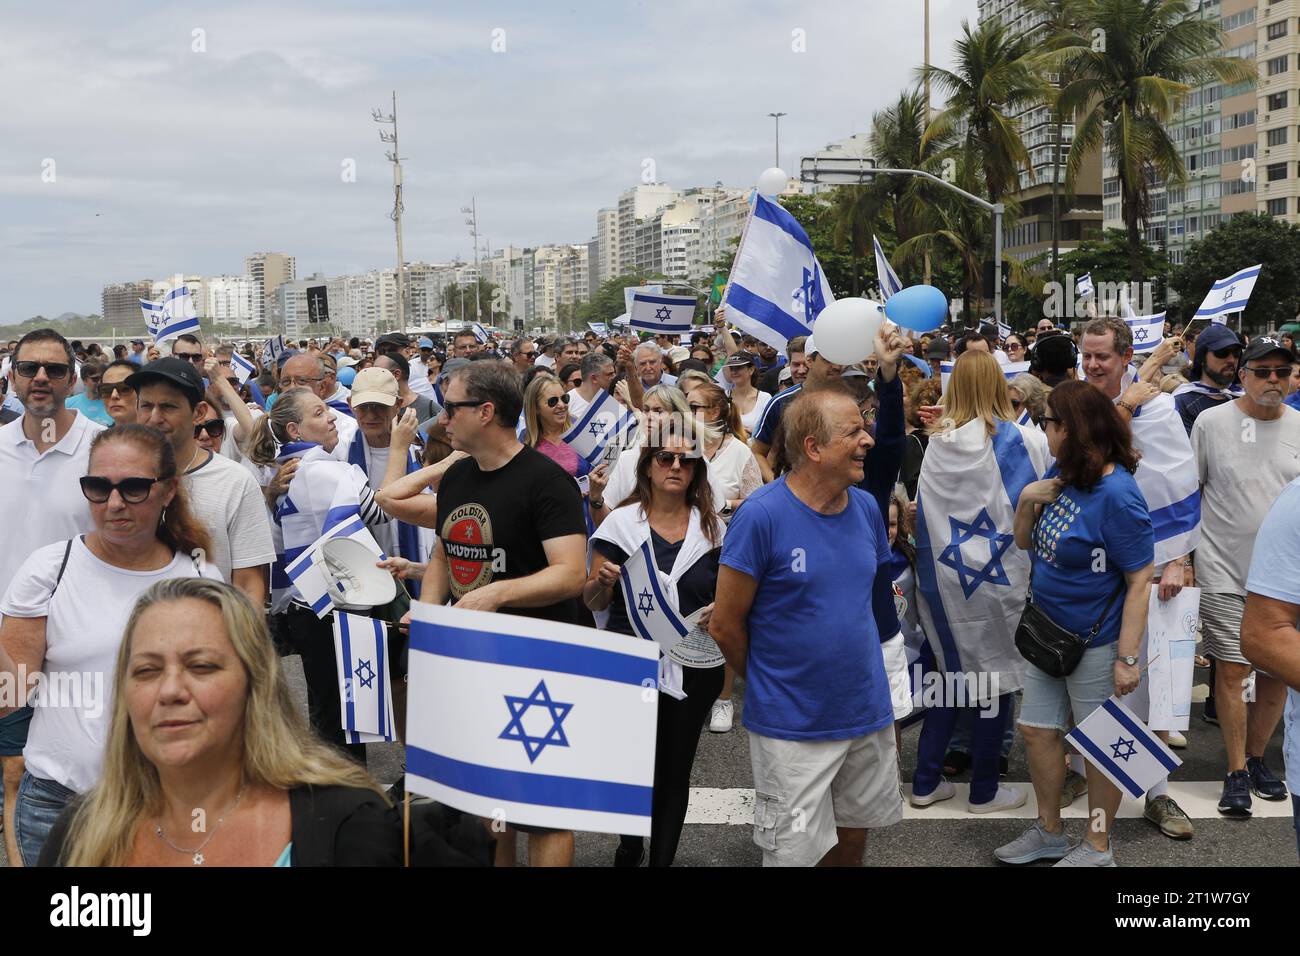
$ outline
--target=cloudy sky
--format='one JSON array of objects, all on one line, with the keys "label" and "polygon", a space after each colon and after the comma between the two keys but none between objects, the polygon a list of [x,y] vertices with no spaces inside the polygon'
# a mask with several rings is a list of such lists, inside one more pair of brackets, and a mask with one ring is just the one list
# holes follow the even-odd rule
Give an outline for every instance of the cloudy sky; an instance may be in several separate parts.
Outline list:
[{"label": "cloudy sky", "polygon": [[[57,4],[6,5],[0,57],[0,324],[69,311],[98,312],[103,284],[175,273],[241,274],[245,254],[264,249],[294,254],[300,275],[356,272],[392,265],[391,172],[369,112],[397,91],[406,191],[404,242],[407,260],[445,261],[473,253],[460,208],[476,195],[481,236],[494,246],[586,241],[595,233],[594,212],[640,179],[643,161],[652,159],[659,180],[677,187],[705,184],[749,185],[772,160],[773,125],[766,112],[781,111],[782,166],[797,170],[798,157],[869,126],[871,115],[897,96],[922,58],[922,0],[661,0],[657,2],[335,2],[109,3],[62,0]],[[962,19],[976,19],[976,0],[932,0],[932,57],[945,65]],[[355,182],[343,181],[347,162],[355,163]]]}]

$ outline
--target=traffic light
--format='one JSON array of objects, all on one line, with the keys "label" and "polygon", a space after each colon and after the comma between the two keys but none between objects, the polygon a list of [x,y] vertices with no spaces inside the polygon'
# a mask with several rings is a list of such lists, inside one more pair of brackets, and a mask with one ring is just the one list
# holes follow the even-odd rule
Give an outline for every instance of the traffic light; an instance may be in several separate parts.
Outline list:
[{"label": "traffic light", "polygon": [[[982,286],[985,296],[992,296],[995,288],[994,271],[994,263],[990,260],[983,263],[982,278]],[[1009,291],[1010,263],[1002,261],[1001,268],[1002,291],[1004,294]]]}]

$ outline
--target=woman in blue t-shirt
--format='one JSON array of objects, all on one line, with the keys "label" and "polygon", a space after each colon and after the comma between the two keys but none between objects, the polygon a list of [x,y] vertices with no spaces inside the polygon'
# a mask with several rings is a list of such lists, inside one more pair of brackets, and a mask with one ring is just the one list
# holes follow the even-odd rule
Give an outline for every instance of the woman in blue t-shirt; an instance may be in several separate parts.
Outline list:
[{"label": "woman in blue t-shirt", "polygon": [[1006,863],[1025,863],[1040,859],[1060,859],[1063,866],[1114,866],[1108,833],[1122,797],[1118,789],[1089,762],[1087,769],[1090,824],[1081,843],[1072,848],[1060,821],[1059,802],[1065,775],[1063,734],[1103,704],[1113,694],[1125,695],[1137,687],[1140,675],[1136,657],[1145,626],[1153,570],[1154,538],[1146,502],[1133,476],[1138,460],[1129,428],[1101,390],[1082,382],[1067,381],[1053,389],[1043,421],[1056,464],[1045,479],[1026,486],[1020,496],[1014,527],[1016,545],[1032,553],[1031,601],[1057,625],[1085,639],[1095,626],[1099,628],[1075,669],[1066,677],[1054,678],[1030,664],[1026,673],[1019,722],[1024,735],[1039,816],[1034,825],[1017,839],[997,849],[994,856]]}]

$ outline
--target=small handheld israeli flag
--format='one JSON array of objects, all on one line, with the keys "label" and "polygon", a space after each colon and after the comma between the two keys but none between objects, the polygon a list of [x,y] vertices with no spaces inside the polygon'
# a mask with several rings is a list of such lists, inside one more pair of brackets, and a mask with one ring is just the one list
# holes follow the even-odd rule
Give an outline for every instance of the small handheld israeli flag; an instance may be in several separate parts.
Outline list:
[{"label": "small handheld israeli flag", "polygon": [[626,611],[633,628],[643,639],[656,642],[665,653],[672,649],[690,630],[665,597],[663,585],[648,541],[643,541],[640,547],[621,567],[622,590]]},{"label": "small handheld israeli flag", "polygon": [[1124,319],[1131,331],[1134,353],[1140,353],[1147,352],[1155,349],[1162,341],[1165,312],[1149,316],[1135,316]]},{"label": "small handheld israeli flag", "polygon": [[997,323],[998,327],[999,340],[1004,341],[1014,333],[1010,325],[1000,321]]},{"label": "small handheld israeli flag", "polygon": [[343,728],[347,743],[363,743],[393,741],[396,737],[385,623],[379,619],[338,611],[333,626]]},{"label": "small handheld israeli flag", "polygon": [[346,537],[359,542],[374,554],[377,561],[386,559],[383,551],[365,525],[359,514],[353,513],[331,527],[301,554],[288,564],[284,570],[299,596],[321,619],[331,611],[334,603],[331,598],[332,578],[325,561],[322,545],[332,539]]},{"label": "small handheld israeli flag", "polygon": [[878,281],[881,288],[882,296],[886,300],[894,294],[902,290],[903,286],[899,278],[886,257],[882,247],[877,238],[873,235],[873,245]]},{"label": "small handheld israeli flag", "polygon": [[265,343],[262,350],[262,361],[265,366],[272,366],[287,349],[283,335],[279,335],[268,339]]},{"label": "small handheld israeli flag", "polygon": [[608,393],[603,391],[598,393],[584,414],[563,437],[563,441],[590,465],[594,467],[605,454],[611,443],[617,446],[625,445],[637,428],[637,421],[633,412],[622,405]]},{"label": "small handheld israeli flag", "polygon": [[477,340],[481,344],[485,344],[491,341],[491,337],[483,325],[477,322],[471,324],[471,328]]},{"label": "small handheld israeli flag", "polygon": [[154,333],[154,341],[157,346],[176,338],[183,334],[196,334],[200,327],[193,301],[187,286],[182,285],[168,292],[161,303],[162,315],[161,323]]},{"label": "small handheld israeli flag", "polygon": [[1166,779],[1181,764],[1181,760],[1120,701],[1113,695],[1065,736],[1077,749],[1113,783],[1132,798],[1140,798],[1155,785]]},{"label": "small handheld israeli flag", "polygon": [[236,376],[240,385],[245,384],[249,378],[256,374],[256,368],[252,362],[237,352],[232,354],[231,365],[232,370]]},{"label": "small handheld israeli flag", "polygon": [[589,329],[598,336],[602,338],[606,337],[608,333],[606,323],[600,322],[588,322],[587,324]]},{"label": "small handheld israeli flag", "polygon": [[630,322],[633,329],[659,334],[672,334],[690,331],[697,301],[693,295],[676,295],[666,294],[654,295],[637,290],[633,292],[630,314]]},{"label": "small handheld israeli flag", "polygon": [[478,612],[416,602],[411,610],[406,747],[406,789],[466,812],[504,822],[580,831],[640,835],[649,834],[654,777],[659,649],[657,645],[587,628],[513,615]]},{"label": "small handheld israeli flag", "polygon": [[162,325],[165,317],[162,304],[141,298],[139,301],[146,325],[147,333],[152,337],[156,335],[158,330]]},{"label": "small handheld israeli flag", "polygon": [[[1019,375],[1028,372],[1031,364],[1028,360],[1020,362],[1010,362],[1000,366],[1005,379],[1009,382]],[[941,391],[946,391],[950,375],[955,364],[955,360],[945,361],[940,362]]]},{"label": "small handheld israeli flag", "polygon": [[1076,281],[1076,293],[1077,297],[1083,298],[1096,295],[1090,272],[1079,277]]},{"label": "small handheld israeli flag", "polygon": [[1258,264],[1239,271],[1228,277],[1215,282],[1195,314],[1193,319],[1207,319],[1216,324],[1225,324],[1227,314],[1243,311],[1247,304],[1251,293],[1263,266]]}]

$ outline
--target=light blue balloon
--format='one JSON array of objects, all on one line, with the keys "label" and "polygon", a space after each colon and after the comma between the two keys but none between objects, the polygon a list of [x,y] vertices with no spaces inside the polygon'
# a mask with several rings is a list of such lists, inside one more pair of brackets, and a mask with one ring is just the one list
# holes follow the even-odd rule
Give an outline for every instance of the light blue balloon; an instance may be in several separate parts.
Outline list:
[{"label": "light blue balloon", "polygon": [[903,289],[891,296],[885,303],[885,314],[898,325],[915,332],[929,332],[942,326],[948,317],[949,303],[943,292],[930,285],[915,285]]},{"label": "light blue balloon", "polygon": [[348,366],[338,370],[336,377],[339,383],[348,388],[351,387],[356,375],[356,370],[352,367]]}]

